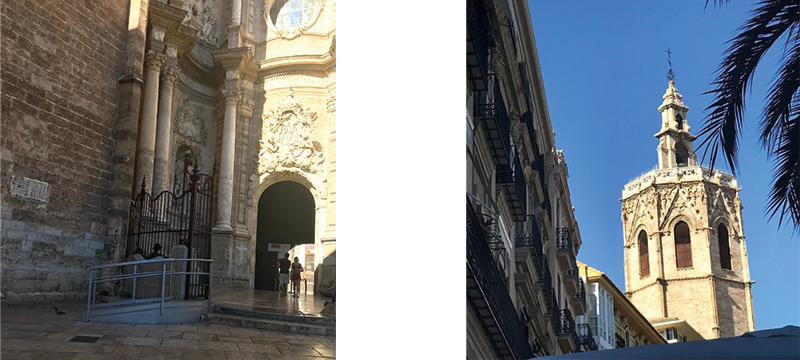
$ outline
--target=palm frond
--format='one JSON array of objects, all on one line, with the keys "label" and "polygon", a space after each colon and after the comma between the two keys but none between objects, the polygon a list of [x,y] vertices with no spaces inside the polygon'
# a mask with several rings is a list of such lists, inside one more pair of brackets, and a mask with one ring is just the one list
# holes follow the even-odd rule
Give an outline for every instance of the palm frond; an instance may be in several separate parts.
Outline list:
[{"label": "palm frond", "polygon": [[800,228],[800,111],[800,106],[794,106],[794,117],[787,122],[778,140],[778,145],[775,154],[776,171],[767,207],[771,220],[775,215],[779,215],[778,222],[780,228],[788,214],[787,222],[791,221],[796,229]]},{"label": "palm frond", "polygon": [[[713,0],[715,8],[717,6],[722,6],[723,1],[724,2],[727,3],[731,1],[729,0]],[[712,1],[710,0],[706,0],[704,8],[705,10],[708,6],[708,4]]]},{"label": "palm frond", "polygon": [[[763,119],[760,125],[762,146],[766,149],[768,154],[772,154],[780,142],[779,139],[785,131],[789,119],[792,115],[793,105],[798,103],[798,88],[800,88],[800,34],[795,33],[789,41],[793,44],[789,52],[784,53],[782,69],[778,73],[768,94],[767,101],[763,114]],[[792,27],[793,30],[800,25],[800,21]]]},{"label": "palm frond", "polygon": [[739,28],[740,33],[730,41],[731,45],[724,54],[725,57],[717,71],[717,79],[711,84],[716,88],[705,93],[715,95],[714,101],[706,109],[708,114],[698,135],[704,138],[699,147],[703,149],[703,161],[710,150],[710,161],[713,169],[719,150],[723,153],[731,170],[735,175],[738,164],[738,137],[741,131],[745,101],[745,94],[752,81],[757,65],[767,51],[796,21],[797,13],[790,13],[795,7],[794,0],[763,0],[753,12],[753,17]]}]

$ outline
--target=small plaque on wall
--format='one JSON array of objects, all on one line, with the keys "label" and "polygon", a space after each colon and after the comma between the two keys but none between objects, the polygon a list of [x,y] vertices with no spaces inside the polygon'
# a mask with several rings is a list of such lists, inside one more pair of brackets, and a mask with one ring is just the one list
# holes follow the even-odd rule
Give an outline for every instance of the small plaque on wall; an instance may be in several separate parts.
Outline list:
[{"label": "small plaque on wall", "polygon": [[44,203],[48,203],[49,189],[49,184],[46,182],[36,180],[25,177],[20,177],[12,176],[11,179],[9,192],[12,196],[29,199]]}]

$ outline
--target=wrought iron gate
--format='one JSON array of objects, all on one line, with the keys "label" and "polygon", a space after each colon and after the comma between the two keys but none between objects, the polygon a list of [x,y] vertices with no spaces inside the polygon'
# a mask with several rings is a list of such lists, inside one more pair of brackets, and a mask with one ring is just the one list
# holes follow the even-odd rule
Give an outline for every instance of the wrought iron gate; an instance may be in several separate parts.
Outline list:
[{"label": "wrought iron gate", "polygon": [[[126,257],[137,251],[154,251],[156,245],[160,246],[160,254],[169,258],[169,251],[173,246],[181,244],[189,249],[188,257],[194,259],[210,259],[213,198],[213,179],[210,175],[200,174],[196,165],[192,162],[187,154],[184,160],[184,167],[180,184],[175,189],[177,194],[170,191],[164,191],[153,198],[145,189],[144,179],[140,193],[135,200],[131,200]],[[209,282],[208,275],[187,275],[186,298],[207,298]],[[186,269],[195,272],[210,272],[210,262],[192,262],[195,269]]]}]

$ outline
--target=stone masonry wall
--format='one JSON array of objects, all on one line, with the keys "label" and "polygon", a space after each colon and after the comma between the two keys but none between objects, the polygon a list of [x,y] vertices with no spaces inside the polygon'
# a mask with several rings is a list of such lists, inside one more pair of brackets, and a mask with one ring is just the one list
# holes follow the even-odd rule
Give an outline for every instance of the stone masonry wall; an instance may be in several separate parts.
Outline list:
[{"label": "stone masonry wall", "polygon": [[649,286],[644,287],[632,294],[630,300],[642,314],[647,319],[654,319],[663,317],[661,285],[657,283]]},{"label": "stone masonry wall", "polygon": [[2,199],[2,281],[0,289],[6,298],[4,304],[60,301],[85,297],[86,267],[103,262],[108,256],[105,250],[105,227],[110,201],[108,195],[112,174],[112,161],[117,108],[117,80],[121,77],[127,27],[128,1],[94,1],[16,0],[0,4],[2,47],[0,58],[2,64],[0,110],[2,114],[0,192]]},{"label": "stone masonry wall", "polygon": [[667,300],[668,304],[667,317],[675,317],[685,320],[691,325],[706,339],[714,339],[713,326],[713,310],[711,305],[712,295],[710,281],[708,278],[699,278],[701,279],[668,281],[667,292]]},{"label": "stone masonry wall", "polygon": [[719,319],[720,333],[720,337],[732,337],[739,336],[749,331],[748,324],[749,315],[746,306],[746,298],[745,285],[742,283],[720,280],[716,280],[715,285],[717,296],[717,308]]}]

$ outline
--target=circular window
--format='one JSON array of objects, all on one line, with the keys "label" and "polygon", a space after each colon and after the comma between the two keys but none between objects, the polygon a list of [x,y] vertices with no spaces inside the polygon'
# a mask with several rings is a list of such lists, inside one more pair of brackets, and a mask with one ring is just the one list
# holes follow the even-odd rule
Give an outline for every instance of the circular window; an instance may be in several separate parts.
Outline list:
[{"label": "circular window", "polygon": [[268,23],[278,34],[285,38],[290,39],[297,37],[304,31],[311,27],[318,17],[322,0],[277,0],[270,5]]}]

